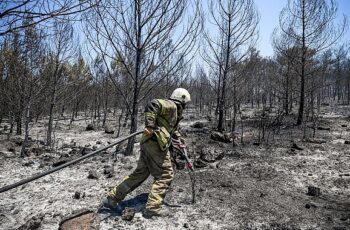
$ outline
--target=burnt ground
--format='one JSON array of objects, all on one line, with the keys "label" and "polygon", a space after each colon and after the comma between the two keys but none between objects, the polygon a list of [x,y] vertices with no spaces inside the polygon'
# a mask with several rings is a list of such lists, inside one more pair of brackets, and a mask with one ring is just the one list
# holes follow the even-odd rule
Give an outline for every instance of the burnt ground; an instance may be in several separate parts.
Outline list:
[{"label": "burnt ground", "polygon": [[[246,110],[247,119],[244,123],[244,144],[233,147],[232,143],[221,143],[210,139],[210,131],[213,125],[203,117],[190,115],[191,119],[182,124],[189,146],[189,151],[197,166],[195,175],[196,181],[196,204],[191,204],[192,196],[190,173],[185,169],[176,171],[176,175],[166,199],[166,207],[172,215],[162,218],[144,219],[141,214],[152,180],[151,178],[130,194],[121,205],[119,211],[111,213],[105,210],[99,211],[100,229],[267,229],[350,229],[350,145],[344,143],[350,140],[350,108],[345,106],[323,107],[317,127],[315,138],[303,139],[304,128],[291,125],[282,126],[280,130],[268,144],[257,143],[257,130],[253,112]],[[134,156],[125,156],[121,153],[115,154],[113,148],[102,154],[20,187],[0,194],[0,229],[17,229],[25,224],[35,226],[39,229],[58,229],[59,223],[66,217],[75,212],[83,209],[98,210],[100,200],[110,188],[118,183],[136,167],[139,144],[136,144]],[[45,150],[37,140],[44,138],[45,130],[44,122],[35,124],[32,128],[33,142],[29,156],[24,158],[19,157],[20,137],[13,136],[8,141],[4,130],[1,135],[0,148],[0,187],[50,168],[55,162],[80,157],[79,147],[98,148],[116,140],[111,134],[106,134],[101,128],[94,131],[85,131],[86,120],[75,121],[70,130],[64,120],[57,123],[56,134],[57,144],[54,151]],[[132,221],[123,220],[121,214],[124,207],[134,207],[137,211]],[[204,128],[195,129],[189,127],[195,120],[201,120],[204,124]],[[88,179],[89,171],[94,171],[98,178]],[[306,128],[307,135],[312,137],[312,129]],[[317,188],[315,193],[308,189],[312,187]]]}]

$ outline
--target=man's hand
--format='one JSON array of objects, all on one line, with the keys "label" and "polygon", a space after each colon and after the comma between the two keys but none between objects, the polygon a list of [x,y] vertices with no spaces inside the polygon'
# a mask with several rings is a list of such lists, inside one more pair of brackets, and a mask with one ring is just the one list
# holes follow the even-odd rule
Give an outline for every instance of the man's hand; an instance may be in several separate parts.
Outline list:
[{"label": "man's hand", "polygon": [[180,150],[186,148],[186,144],[184,139],[182,138],[178,138],[180,139],[173,139],[172,142],[173,147]]},{"label": "man's hand", "polygon": [[145,127],[144,131],[144,135],[147,136],[152,136],[154,132],[154,130],[153,129],[149,127]]},{"label": "man's hand", "polygon": [[186,146],[187,146],[185,139],[180,137],[179,139],[182,144]]}]

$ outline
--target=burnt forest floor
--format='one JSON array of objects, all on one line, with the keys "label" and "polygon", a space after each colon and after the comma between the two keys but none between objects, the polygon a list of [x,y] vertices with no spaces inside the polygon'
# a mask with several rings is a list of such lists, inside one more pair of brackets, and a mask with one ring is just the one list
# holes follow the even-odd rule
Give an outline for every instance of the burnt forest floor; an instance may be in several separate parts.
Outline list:
[{"label": "burnt forest floor", "polygon": [[[321,111],[315,136],[312,138],[312,129],[293,125],[286,122],[267,144],[257,142],[258,132],[253,111],[247,107],[243,124],[243,144],[233,147],[232,143],[225,143],[212,140],[210,136],[214,123],[208,121],[206,117],[192,114],[182,125],[188,143],[190,156],[197,166],[195,174],[196,184],[195,189],[196,203],[192,205],[192,190],[190,174],[186,169],[176,170],[174,180],[165,200],[165,207],[172,215],[163,218],[143,219],[141,212],[152,182],[152,177],[127,196],[121,207],[135,207],[137,212],[131,221],[123,220],[120,213],[99,213],[100,229],[297,229],[350,229],[350,145],[345,143],[350,143],[350,106],[324,106]],[[0,229],[58,229],[61,220],[73,213],[84,209],[97,211],[101,200],[109,189],[116,185],[136,167],[140,143],[136,143],[134,156],[126,156],[112,148],[101,154],[22,186],[0,194]],[[19,158],[22,136],[7,137],[7,132],[4,128],[4,123],[0,125],[0,188],[50,168],[55,164],[82,156],[81,147],[85,147],[86,153],[116,141],[115,134],[106,134],[102,128],[86,131],[87,120],[81,118],[68,128],[69,121],[62,120],[56,123],[55,142],[54,150],[46,150],[40,140],[45,140],[45,121],[31,124],[31,143],[27,157]],[[193,122],[202,122],[203,128],[192,128]],[[97,178],[88,178],[89,173]],[[304,132],[309,138],[303,138]]]}]

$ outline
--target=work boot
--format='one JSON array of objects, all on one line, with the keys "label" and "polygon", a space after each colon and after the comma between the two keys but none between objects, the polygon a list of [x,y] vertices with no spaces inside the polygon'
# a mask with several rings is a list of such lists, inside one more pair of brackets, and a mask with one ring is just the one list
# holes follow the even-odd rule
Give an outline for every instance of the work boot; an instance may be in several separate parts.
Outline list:
[{"label": "work boot", "polygon": [[103,207],[113,210],[117,209],[118,205],[118,202],[107,197],[105,197],[102,201],[102,207]]},{"label": "work boot", "polygon": [[149,209],[144,209],[143,212],[143,217],[147,219],[150,219],[154,217],[165,217],[170,215],[169,211],[167,210],[161,209],[163,210],[158,211],[154,211]]}]

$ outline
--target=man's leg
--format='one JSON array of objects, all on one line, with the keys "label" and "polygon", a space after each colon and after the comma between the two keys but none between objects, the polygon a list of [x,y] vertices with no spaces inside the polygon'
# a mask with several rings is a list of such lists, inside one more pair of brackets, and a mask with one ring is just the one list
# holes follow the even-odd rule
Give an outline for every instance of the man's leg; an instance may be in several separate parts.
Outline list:
[{"label": "man's leg", "polygon": [[157,142],[149,141],[149,144],[145,148],[145,153],[150,172],[154,179],[151,190],[149,194],[148,199],[146,206],[146,209],[155,213],[158,213],[161,209],[162,204],[167,191],[172,181],[174,176],[173,171],[171,160],[170,153],[169,151],[161,151]]},{"label": "man's leg", "polygon": [[108,193],[108,198],[111,202],[113,207],[115,205],[124,199],[127,194],[131,192],[135,189],[146,180],[150,173],[146,163],[144,154],[142,150],[141,149],[140,157],[138,161],[137,167],[134,171],[133,173],[128,176],[126,176],[122,182]]}]

